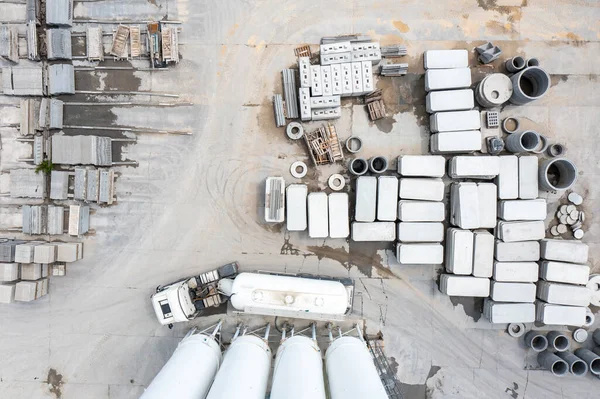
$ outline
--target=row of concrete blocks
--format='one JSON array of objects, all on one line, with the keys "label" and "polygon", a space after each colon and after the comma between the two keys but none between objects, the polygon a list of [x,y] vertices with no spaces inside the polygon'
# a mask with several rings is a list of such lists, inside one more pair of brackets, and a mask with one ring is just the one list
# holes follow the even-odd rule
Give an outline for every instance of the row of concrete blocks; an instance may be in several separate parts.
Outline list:
[{"label": "row of concrete blocks", "polygon": [[48,294],[49,280],[48,278],[42,278],[35,281],[21,281],[14,283],[0,284],[0,303],[8,304],[14,302],[14,301],[27,302],[39,299]]},{"label": "row of concrete blocks", "polygon": [[381,50],[378,42],[353,42],[347,41],[345,42],[339,42],[324,44],[320,44],[320,59],[321,65],[332,65],[351,62],[370,62],[372,65],[378,63],[381,59]]},{"label": "row of concrete blocks", "polygon": [[45,264],[56,262],[75,262],[83,257],[83,243],[70,243],[58,242],[46,243],[42,241],[28,241],[16,245],[14,254],[8,263],[2,263],[4,268],[0,277],[0,281],[12,281],[18,278],[15,273],[17,272],[15,265],[22,264],[38,263]]},{"label": "row of concrete blocks", "polygon": [[310,97],[310,88],[299,88],[300,116],[303,121],[335,119],[341,117],[341,99],[340,95],[330,96]]},{"label": "row of concrete blocks", "polygon": [[372,92],[374,88],[373,68],[371,63],[367,61],[359,62],[351,62],[333,65],[311,65],[307,57],[299,57],[300,83],[300,88],[310,88],[313,97],[338,95],[343,96],[356,96],[366,94]]},{"label": "row of concrete blocks", "polygon": [[0,282],[14,282],[20,280],[25,280],[32,281],[47,277],[49,273],[49,264],[33,263],[0,263]]}]

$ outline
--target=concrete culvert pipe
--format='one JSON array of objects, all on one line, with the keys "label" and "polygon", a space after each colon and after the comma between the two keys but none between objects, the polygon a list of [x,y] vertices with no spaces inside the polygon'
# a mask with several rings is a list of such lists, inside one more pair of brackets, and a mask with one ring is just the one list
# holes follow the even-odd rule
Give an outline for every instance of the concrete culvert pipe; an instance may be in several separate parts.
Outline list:
[{"label": "concrete culvert pipe", "polygon": [[513,84],[513,93],[509,101],[513,104],[518,105],[522,105],[540,98],[546,94],[551,84],[550,77],[547,72],[539,67],[528,67],[510,78]]},{"label": "concrete culvert pipe", "polygon": [[361,158],[354,158],[350,163],[349,167],[349,171],[354,175],[359,176],[363,175],[367,172],[369,167],[368,163],[365,159]]},{"label": "concrete culvert pipe", "polygon": [[526,62],[524,58],[520,56],[516,56],[506,61],[505,64],[507,71],[514,73],[519,71],[526,67]]},{"label": "concrete culvert pipe", "polygon": [[369,162],[369,168],[371,172],[380,174],[386,171],[388,167],[388,159],[382,156],[377,156],[372,158],[371,158]]},{"label": "concrete culvert pipe", "polygon": [[550,347],[554,350],[561,352],[568,350],[570,346],[570,342],[568,337],[564,334],[558,331],[551,331],[546,334],[547,341]]},{"label": "concrete culvert pipe", "polygon": [[538,133],[532,130],[528,130],[523,132],[511,134],[506,141],[506,147],[509,152],[518,153],[523,152],[527,152],[532,151],[537,148],[540,144],[541,139]]},{"label": "concrete culvert pipe", "polygon": [[562,376],[566,374],[569,369],[569,365],[563,360],[552,352],[546,351],[545,352],[539,353],[537,359],[540,366],[550,371],[553,375],[558,376]]},{"label": "concrete culvert pipe", "polygon": [[547,150],[547,155],[551,157],[558,157],[563,156],[566,150],[565,147],[561,144],[557,143],[550,145]]},{"label": "concrete culvert pipe", "polygon": [[529,331],[525,336],[525,342],[526,346],[532,349],[537,352],[541,352],[547,349],[548,345],[548,341],[544,335],[537,331]]},{"label": "concrete culvert pipe", "polygon": [[587,363],[590,372],[596,375],[600,375],[600,356],[593,352],[584,348],[580,348],[574,351],[575,355]]},{"label": "concrete culvert pipe", "polygon": [[577,180],[578,172],[577,168],[573,162],[565,158],[555,158],[553,159],[542,162],[538,170],[538,179],[540,188],[546,191],[562,191],[571,188]]},{"label": "concrete culvert pipe", "polygon": [[584,376],[588,371],[588,364],[581,359],[570,352],[557,352],[556,355],[567,363],[569,367],[569,371],[576,376]]},{"label": "concrete culvert pipe", "polygon": [[528,58],[526,62],[527,67],[538,66],[541,64],[537,58]]}]

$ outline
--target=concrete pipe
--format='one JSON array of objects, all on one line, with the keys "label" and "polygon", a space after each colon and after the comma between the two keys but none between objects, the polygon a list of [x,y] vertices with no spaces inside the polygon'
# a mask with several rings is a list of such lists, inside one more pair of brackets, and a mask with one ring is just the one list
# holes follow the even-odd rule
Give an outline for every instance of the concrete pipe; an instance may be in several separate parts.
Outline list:
[{"label": "concrete pipe", "polygon": [[547,349],[548,345],[548,341],[544,335],[537,331],[530,331],[525,334],[525,342],[526,346],[532,349],[537,352],[542,352]]},{"label": "concrete pipe", "polygon": [[543,135],[539,134],[540,142],[540,143],[532,152],[536,154],[540,154],[545,153],[549,145],[549,141],[548,138]]},{"label": "concrete pipe", "polygon": [[361,150],[362,146],[362,140],[357,136],[352,136],[345,140],[345,146],[348,152],[352,153],[356,153]]},{"label": "concrete pipe", "polygon": [[547,150],[547,155],[554,158],[555,157],[563,156],[566,150],[565,147],[561,144],[557,143],[550,145]]},{"label": "concrete pipe", "polygon": [[568,350],[570,346],[570,342],[568,337],[562,333],[558,331],[551,331],[546,334],[547,341],[550,347],[558,352],[562,352]]},{"label": "concrete pipe", "polygon": [[579,328],[574,331],[573,332],[572,336],[575,341],[579,343],[583,343],[587,340],[588,336],[588,332],[584,329],[583,328]]},{"label": "concrete pipe", "polygon": [[375,156],[377,157],[372,157],[369,161],[369,168],[371,172],[379,174],[384,172],[387,170],[388,166],[388,159],[382,156]]},{"label": "concrete pipe", "polygon": [[519,128],[520,124],[518,119],[514,117],[508,117],[503,120],[502,124],[502,128],[506,133],[511,134],[516,133]]},{"label": "concrete pipe", "polygon": [[539,365],[545,369],[549,370],[553,375],[558,376],[563,376],[568,372],[569,366],[566,362],[553,353],[548,351],[544,351],[546,352],[539,353],[537,358]]},{"label": "concrete pipe", "polygon": [[513,104],[518,105],[523,105],[540,98],[546,94],[551,84],[550,77],[547,72],[539,67],[529,67],[510,77],[513,85],[513,93],[509,101]]},{"label": "concrete pipe", "polygon": [[526,61],[523,57],[519,56],[517,56],[510,59],[509,59],[505,62],[505,66],[508,72],[515,73],[520,71],[526,67]]},{"label": "concrete pipe", "polygon": [[355,158],[350,162],[349,169],[350,173],[354,175],[359,176],[363,175],[368,171],[369,167],[368,163],[365,159],[361,158]]},{"label": "concrete pipe", "polygon": [[526,65],[528,67],[539,66],[540,64],[539,60],[536,58],[529,58],[528,60],[527,58]]},{"label": "concrete pipe", "polygon": [[570,352],[557,352],[556,355],[567,363],[569,367],[569,371],[576,376],[584,376],[588,371],[588,366],[586,362],[581,359]]},{"label": "concrete pipe", "polygon": [[481,106],[489,108],[499,106],[507,102],[512,95],[513,89],[511,80],[506,75],[499,73],[495,73],[486,76],[477,86],[475,92],[475,98]]},{"label": "concrete pipe", "polygon": [[596,329],[592,335],[593,340],[596,345],[600,345],[600,329]]},{"label": "concrete pipe", "polygon": [[565,158],[554,158],[554,159],[543,161],[538,170],[538,178],[540,189],[547,191],[562,191],[571,188],[577,180],[578,172],[577,168],[573,162]]},{"label": "concrete pipe", "polygon": [[539,135],[536,131],[528,130],[523,132],[511,134],[506,141],[506,149],[510,152],[516,153],[527,152],[535,150],[540,144],[541,140]]},{"label": "concrete pipe", "polygon": [[593,352],[584,348],[580,348],[574,351],[575,355],[582,360],[586,362],[591,373],[595,375],[600,375],[600,356]]}]

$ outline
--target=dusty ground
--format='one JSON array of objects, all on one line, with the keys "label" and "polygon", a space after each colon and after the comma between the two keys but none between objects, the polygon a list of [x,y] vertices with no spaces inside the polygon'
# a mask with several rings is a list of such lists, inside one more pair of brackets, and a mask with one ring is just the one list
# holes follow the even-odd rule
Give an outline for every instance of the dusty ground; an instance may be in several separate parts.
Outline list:
[{"label": "dusty ground", "polygon": [[[356,312],[367,320],[368,332],[383,331],[387,354],[394,359],[408,398],[593,398],[600,382],[591,377],[558,379],[539,369],[520,343],[506,335],[503,326],[492,326],[480,317],[480,301],[451,300],[438,292],[434,267],[399,268],[388,246],[359,245],[341,240],[313,240],[262,224],[263,180],[270,175],[282,175],[292,182],[288,169],[293,160],[308,160],[304,147],[287,140],[282,129],[273,128],[271,94],[281,91],[280,70],[295,62],[293,48],[302,43],[317,44],[321,36],[360,32],[386,43],[405,43],[409,51],[410,75],[378,82],[385,90],[390,117],[378,125],[369,124],[363,105],[346,102],[342,119],[336,125],[341,138],[356,134],[364,140],[363,156],[425,153],[428,137],[421,62],[423,50],[441,48],[472,48],[487,39],[502,47],[505,55],[537,56],[554,80],[546,98],[524,107],[506,106],[501,116],[517,115],[530,119],[540,132],[565,145],[581,171],[576,190],[585,196],[588,220],[585,241],[591,246],[591,262],[596,271],[600,268],[600,224],[596,223],[599,174],[597,128],[600,124],[600,86],[598,82],[600,42],[600,6],[596,0],[459,0],[450,2],[428,1],[269,1],[109,0],[76,3],[75,18],[141,20],[166,17],[182,21],[181,64],[167,72],[121,71],[77,72],[77,90],[132,90],[177,93],[179,98],[92,96],[93,101],[179,102],[182,107],[120,106],[101,108],[67,107],[68,124],[111,125],[193,130],[193,136],[138,135],[138,143],[120,148],[120,158],[137,160],[140,166],[119,168],[116,206],[96,209],[91,222],[95,233],[85,239],[85,259],[69,267],[67,277],[51,279],[50,296],[35,303],[0,306],[0,398],[135,398],[164,364],[190,325],[180,325],[171,331],[157,325],[148,296],[157,285],[238,259],[245,270],[269,269],[356,277],[360,293]],[[2,173],[21,165],[15,159],[28,156],[28,144],[14,144],[15,129],[2,127]],[[329,174],[345,169],[338,166],[311,171],[304,181],[314,191],[324,188]],[[13,199],[2,198],[1,227],[20,225]],[[0,3],[0,18],[4,21],[24,20],[24,5]],[[1,123],[18,123],[18,107],[1,106]],[[549,197],[551,214],[562,198]],[[5,173],[0,180],[3,193],[8,189]],[[0,104],[18,103],[3,95]],[[474,70],[475,81],[484,75]],[[81,22],[73,30],[84,31]],[[142,60],[132,64],[147,67]]]}]

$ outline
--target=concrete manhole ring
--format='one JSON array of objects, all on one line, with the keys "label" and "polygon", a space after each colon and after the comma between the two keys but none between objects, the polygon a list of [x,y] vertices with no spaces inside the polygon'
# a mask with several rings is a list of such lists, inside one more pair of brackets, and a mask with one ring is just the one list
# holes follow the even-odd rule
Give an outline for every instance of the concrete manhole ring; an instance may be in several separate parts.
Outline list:
[{"label": "concrete manhole ring", "polygon": [[290,170],[291,175],[295,178],[301,179],[302,178],[306,176],[308,170],[307,166],[304,162],[300,161],[296,161],[291,165]]},{"label": "concrete manhole ring", "polygon": [[517,338],[522,336],[525,332],[525,325],[522,323],[510,323],[508,326],[508,332],[510,336]]},{"label": "concrete manhole ring", "polygon": [[345,185],[345,178],[340,174],[334,174],[329,177],[328,181],[328,185],[331,189],[335,191],[339,191],[343,189]]},{"label": "concrete manhole ring", "polygon": [[516,132],[519,128],[519,121],[517,118],[513,117],[508,117],[503,120],[502,124],[502,128],[506,133],[511,134]]},{"label": "concrete manhole ring", "polygon": [[357,136],[352,136],[348,138],[347,138],[345,142],[345,146],[348,152],[352,153],[356,153],[360,151],[362,147],[363,144],[361,139]]},{"label": "concrete manhole ring", "polygon": [[286,133],[289,138],[293,140],[297,140],[303,137],[304,133],[304,130],[301,124],[297,122],[292,122],[287,125],[286,129]]}]

